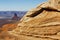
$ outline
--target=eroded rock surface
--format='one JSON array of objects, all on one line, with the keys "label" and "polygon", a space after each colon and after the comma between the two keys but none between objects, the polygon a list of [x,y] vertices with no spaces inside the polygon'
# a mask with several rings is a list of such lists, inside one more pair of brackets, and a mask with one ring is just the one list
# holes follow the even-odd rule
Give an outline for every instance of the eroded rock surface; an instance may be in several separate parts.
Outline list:
[{"label": "eroded rock surface", "polygon": [[[60,11],[59,8],[55,6],[55,7],[54,6],[51,6],[51,3],[52,3],[52,5],[55,5],[52,2],[50,3],[50,2],[47,2],[47,4],[44,3],[38,6],[39,6],[27,12],[27,14],[20,20],[20,23],[18,24],[18,27],[15,30],[12,31],[9,31],[9,34],[13,36],[16,36],[18,39],[17,40],[60,40]],[[59,2],[59,0],[57,0],[57,2]],[[44,5],[47,5],[44,7]],[[59,6],[60,4],[58,4]],[[56,0],[55,1],[56,2]],[[51,0],[52,1],[52,0]],[[54,0],[53,1],[54,1]]]}]

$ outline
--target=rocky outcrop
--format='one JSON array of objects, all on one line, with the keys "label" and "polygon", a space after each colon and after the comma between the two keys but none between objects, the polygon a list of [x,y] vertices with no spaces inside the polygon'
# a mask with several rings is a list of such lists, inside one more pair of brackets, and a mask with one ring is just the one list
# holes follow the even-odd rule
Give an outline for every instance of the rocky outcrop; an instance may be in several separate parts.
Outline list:
[{"label": "rocky outcrop", "polygon": [[[13,36],[15,36],[19,39],[16,40],[60,40],[60,12],[59,8],[58,8],[55,6],[56,7],[52,6],[53,5],[54,5],[52,2],[46,2],[48,3],[44,3],[33,9],[27,12],[27,14],[21,19],[19,24],[18,25],[18,26],[15,30],[11,31],[9,31],[9,34]],[[58,0],[57,0],[58,2],[60,1]],[[52,3],[52,5],[50,4]],[[59,5],[58,3],[57,5]],[[56,1],[55,0],[55,2],[56,2]]]}]

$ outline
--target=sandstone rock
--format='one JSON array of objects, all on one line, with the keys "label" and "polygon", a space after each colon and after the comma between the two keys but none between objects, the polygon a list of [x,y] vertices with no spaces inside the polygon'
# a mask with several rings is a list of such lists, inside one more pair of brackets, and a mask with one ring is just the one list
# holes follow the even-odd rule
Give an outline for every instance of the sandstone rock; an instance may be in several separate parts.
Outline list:
[{"label": "sandstone rock", "polygon": [[4,31],[7,30],[5,31],[10,31],[16,28],[17,24],[15,23],[10,23],[12,24],[7,24],[3,25],[3,26],[2,30]]},{"label": "sandstone rock", "polygon": [[[44,3],[33,9],[27,12],[27,14],[21,19],[19,25],[18,23],[18,27],[14,30],[13,31],[9,31],[10,34],[15,36],[20,38],[18,39],[21,40],[60,40],[60,32],[59,34],[60,30],[60,9],[59,11],[60,7],[57,7],[57,5],[60,6],[60,4],[56,4],[60,1],[58,0],[57,1],[55,0],[56,1],[52,0],[48,1],[50,2]],[[54,2],[54,3],[53,4],[53,2]]]}]

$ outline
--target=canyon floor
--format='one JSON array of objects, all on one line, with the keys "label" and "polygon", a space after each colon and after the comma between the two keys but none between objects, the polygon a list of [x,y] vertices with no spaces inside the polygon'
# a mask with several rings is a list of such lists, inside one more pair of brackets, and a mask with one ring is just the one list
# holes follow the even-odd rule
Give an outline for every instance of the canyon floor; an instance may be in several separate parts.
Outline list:
[{"label": "canyon floor", "polygon": [[[8,39],[9,37],[7,32],[10,31],[11,31],[17,27],[18,21],[12,20],[11,21],[7,20],[0,20],[0,40],[11,40],[9,39]],[[10,39],[12,40],[14,39]]]}]

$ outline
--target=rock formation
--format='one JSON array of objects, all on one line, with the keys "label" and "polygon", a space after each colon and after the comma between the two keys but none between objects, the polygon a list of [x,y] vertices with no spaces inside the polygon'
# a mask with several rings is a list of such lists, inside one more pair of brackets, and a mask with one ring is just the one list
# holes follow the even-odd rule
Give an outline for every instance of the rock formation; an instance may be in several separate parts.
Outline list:
[{"label": "rock formation", "polygon": [[11,35],[14,36],[17,36],[15,37],[19,39],[16,40],[60,40],[60,1],[59,0],[55,1],[57,0],[50,0],[49,2],[45,3],[44,3],[33,9],[27,12],[27,13],[20,21],[17,28],[15,30],[7,32]]},{"label": "rock formation", "polygon": [[17,16],[16,12],[12,18],[12,20],[18,20],[21,19]]}]

